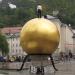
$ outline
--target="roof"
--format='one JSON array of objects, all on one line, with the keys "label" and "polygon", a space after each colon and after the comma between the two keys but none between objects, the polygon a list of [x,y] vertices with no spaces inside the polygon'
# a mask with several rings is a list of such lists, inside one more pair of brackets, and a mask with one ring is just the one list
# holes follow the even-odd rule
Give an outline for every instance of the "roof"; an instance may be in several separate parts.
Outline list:
[{"label": "roof", "polygon": [[14,34],[15,33],[19,33],[21,31],[22,27],[4,27],[6,28],[1,28],[1,32],[5,34],[9,33]]},{"label": "roof", "polygon": [[53,19],[58,19],[56,17],[49,15],[45,15],[47,18],[48,19],[52,20]]}]

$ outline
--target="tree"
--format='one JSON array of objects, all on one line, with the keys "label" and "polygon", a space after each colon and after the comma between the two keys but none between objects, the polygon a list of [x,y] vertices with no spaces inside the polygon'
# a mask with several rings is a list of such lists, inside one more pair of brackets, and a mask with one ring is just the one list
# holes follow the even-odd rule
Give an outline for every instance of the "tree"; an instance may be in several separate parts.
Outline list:
[{"label": "tree", "polygon": [[[53,11],[58,11],[59,13],[57,16],[61,21],[65,23],[70,24],[73,26],[71,27],[75,27],[75,0],[3,0],[2,3],[1,5],[0,3],[1,8],[0,6],[0,27],[11,26],[16,26],[21,25],[21,26],[26,22],[31,19],[35,17],[37,17],[36,14],[36,8],[38,4],[41,4],[43,8],[42,13],[43,11],[42,15],[47,15],[45,14],[53,15]],[[12,2],[11,3],[16,5],[18,7],[16,9],[12,9],[8,6],[8,2]]]},{"label": "tree", "polygon": [[2,53],[2,55],[7,55],[9,52],[8,43],[5,36],[4,35],[0,33],[0,49]]}]

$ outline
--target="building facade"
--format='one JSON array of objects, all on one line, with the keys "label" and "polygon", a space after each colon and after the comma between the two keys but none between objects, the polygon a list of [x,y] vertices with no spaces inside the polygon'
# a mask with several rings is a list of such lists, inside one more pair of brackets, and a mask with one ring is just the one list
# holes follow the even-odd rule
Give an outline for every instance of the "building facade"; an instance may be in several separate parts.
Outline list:
[{"label": "building facade", "polygon": [[58,18],[48,15],[47,14],[47,18],[53,22],[53,24],[54,22],[57,27],[59,31],[60,35],[60,40],[58,48],[56,51],[58,53],[62,51],[63,52],[68,52],[70,50],[74,53],[75,52],[73,48],[73,41],[74,43],[72,36],[73,38],[73,33],[71,27],[70,29],[69,25],[62,23]]},{"label": "building facade", "polygon": [[22,27],[9,27],[7,28],[2,28],[2,33],[5,34],[9,45],[9,56],[21,56],[26,55],[25,51],[24,53],[20,45],[20,39],[19,41],[20,31]]}]

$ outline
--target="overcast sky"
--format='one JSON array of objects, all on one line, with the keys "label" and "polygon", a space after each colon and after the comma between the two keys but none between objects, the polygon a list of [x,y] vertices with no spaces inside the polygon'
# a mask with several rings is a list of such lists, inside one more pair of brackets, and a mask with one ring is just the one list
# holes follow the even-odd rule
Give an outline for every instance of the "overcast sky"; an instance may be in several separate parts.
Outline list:
[{"label": "overcast sky", "polygon": [[8,3],[10,8],[12,9],[16,8],[16,5],[9,3]]},{"label": "overcast sky", "polygon": [[0,0],[1,3],[3,1],[1,0]]}]

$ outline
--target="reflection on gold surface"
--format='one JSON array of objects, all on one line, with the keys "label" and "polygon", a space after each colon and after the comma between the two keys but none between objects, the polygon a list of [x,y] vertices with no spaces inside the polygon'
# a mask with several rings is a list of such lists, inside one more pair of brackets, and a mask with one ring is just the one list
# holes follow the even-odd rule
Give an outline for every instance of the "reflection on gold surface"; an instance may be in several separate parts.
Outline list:
[{"label": "reflection on gold surface", "polygon": [[42,18],[36,18],[34,19],[33,19],[27,22],[22,29],[20,35],[20,43],[24,51],[25,51],[29,54],[49,54],[54,52],[58,46],[60,37],[59,34],[59,32],[55,24],[53,23],[49,20]]}]

